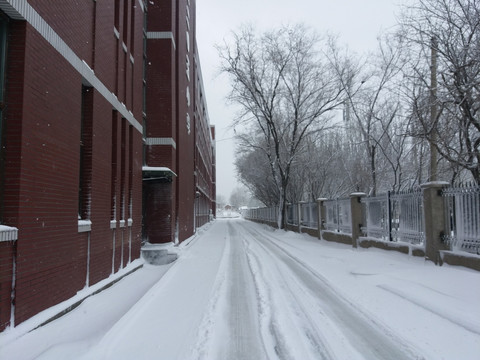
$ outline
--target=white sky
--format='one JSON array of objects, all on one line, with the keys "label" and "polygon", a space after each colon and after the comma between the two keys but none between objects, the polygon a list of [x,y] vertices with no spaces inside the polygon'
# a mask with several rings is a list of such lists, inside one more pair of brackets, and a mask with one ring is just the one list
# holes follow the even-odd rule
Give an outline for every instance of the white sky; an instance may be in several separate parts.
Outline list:
[{"label": "white sky", "polygon": [[392,27],[396,21],[395,16],[399,13],[401,0],[298,0],[245,0],[239,1],[219,0],[197,0],[197,40],[206,94],[210,122],[216,126],[217,144],[217,194],[224,195],[228,199],[232,191],[237,185],[235,168],[233,164],[235,145],[232,139],[233,134],[229,127],[235,114],[234,109],[225,105],[225,98],[229,91],[229,84],[225,76],[218,76],[219,58],[214,45],[219,44],[243,23],[252,23],[262,28],[272,28],[282,24],[302,22],[322,33],[329,32],[339,35],[341,43],[345,43],[354,51],[361,53],[375,48],[378,34]]}]

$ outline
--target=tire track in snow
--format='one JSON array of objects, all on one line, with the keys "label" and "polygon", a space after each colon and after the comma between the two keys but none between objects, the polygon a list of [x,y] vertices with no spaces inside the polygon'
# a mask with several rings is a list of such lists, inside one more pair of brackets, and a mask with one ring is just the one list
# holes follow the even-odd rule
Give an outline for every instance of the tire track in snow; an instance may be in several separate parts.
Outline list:
[{"label": "tire track in snow", "polygon": [[228,302],[227,314],[228,328],[230,342],[225,350],[225,355],[220,357],[223,359],[234,359],[238,360],[261,359],[265,358],[265,353],[263,345],[260,340],[260,336],[258,316],[258,299],[257,292],[255,288],[252,274],[248,263],[243,241],[237,232],[231,221],[228,221],[228,237],[230,244],[230,251],[228,272],[227,276],[228,280],[228,292],[227,296]]},{"label": "tire track in snow", "polygon": [[278,325],[271,311],[270,306],[274,299],[271,290],[267,285],[265,272],[257,255],[251,248],[250,243],[244,236],[243,240],[247,256],[248,264],[252,274],[258,301],[258,310],[260,321],[260,329],[263,346],[268,359],[287,359],[291,358],[290,352],[285,345],[285,340],[282,335],[277,329]]},{"label": "tire track in snow", "polygon": [[258,315],[258,298],[250,268],[248,264],[243,242],[230,222],[225,221],[222,225],[225,232],[225,246],[220,263],[209,303],[198,331],[196,346],[192,349],[192,358],[199,359],[232,359],[239,360],[262,359],[266,358],[264,347],[260,335]]},{"label": "tire track in snow", "polygon": [[247,222],[241,226],[268,252],[287,267],[289,271],[297,281],[305,286],[316,298],[323,311],[333,323],[337,325],[351,345],[366,359],[410,359],[421,358],[414,355],[412,348],[395,337],[391,331],[374,320],[362,313],[360,309],[356,309],[354,304],[338,294],[326,280],[299,260],[291,255],[284,249],[274,243],[272,238],[248,226]]},{"label": "tire track in snow", "polygon": [[295,285],[296,281],[290,278],[279,266],[277,258],[271,256],[270,252],[247,232],[244,240],[246,244],[249,261],[254,272],[254,279],[262,300],[260,304],[262,308],[260,312],[263,319],[262,334],[267,351],[275,350],[270,353],[270,358],[289,359],[332,359],[329,349],[309,316],[308,309],[297,299],[302,289]]}]

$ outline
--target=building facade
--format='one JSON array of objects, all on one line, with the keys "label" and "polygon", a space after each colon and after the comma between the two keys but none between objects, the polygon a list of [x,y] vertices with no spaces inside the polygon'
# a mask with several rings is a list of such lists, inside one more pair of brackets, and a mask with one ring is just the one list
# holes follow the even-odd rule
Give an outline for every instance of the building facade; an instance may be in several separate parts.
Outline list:
[{"label": "building facade", "polygon": [[[181,228],[180,241],[195,230],[195,186],[189,191],[186,179],[182,180],[183,166],[195,168],[195,142],[187,141],[190,135],[186,129],[187,113],[191,118],[191,132],[195,125],[195,106],[187,98],[188,79],[178,80],[179,58],[184,57],[181,66],[185,68],[188,49],[167,51],[148,46],[151,35],[147,20],[156,14],[157,6],[169,1],[120,0],[84,1],[0,0],[0,318],[0,331],[20,323],[41,311],[73,296],[80,290],[106,278],[139,257],[143,234]],[[170,183],[168,218],[174,221],[162,223],[160,217],[144,218],[144,199],[150,197],[146,183],[157,184]],[[162,32],[166,24],[176,23],[181,14],[185,22],[187,1],[181,12],[173,8],[171,13],[161,12],[151,25],[154,32]],[[172,32],[171,44],[184,43],[189,35]],[[168,61],[171,72],[151,70]],[[180,129],[176,115],[183,112],[185,128]],[[157,141],[160,148],[175,151],[155,152]],[[192,36],[190,54],[193,62],[194,53]],[[158,213],[165,213],[161,205]]]},{"label": "building facade", "polygon": [[196,228],[207,222],[215,202],[214,173],[214,135],[209,122],[196,42],[195,21],[196,0],[167,0],[165,1],[152,1],[148,6],[146,40],[147,55],[146,74],[147,81],[146,100],[145,153],[144,176],[144,240],[152,243],[181,242],[194,234]]}]

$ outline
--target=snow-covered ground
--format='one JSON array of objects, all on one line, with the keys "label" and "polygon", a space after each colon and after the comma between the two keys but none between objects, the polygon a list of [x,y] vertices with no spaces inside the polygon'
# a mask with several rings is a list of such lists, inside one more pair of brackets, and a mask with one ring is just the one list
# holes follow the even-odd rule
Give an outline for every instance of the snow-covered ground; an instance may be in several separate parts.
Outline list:
[{"label": "snow-covered ground", "polygon": [[59,319],[33,331],[26,333],[44,314],[0,334],[0,359],[302,359],[480,359],[480,273],[463,268],[447,266],[438,267],[422,259],[388,251],[355,249],[345,245],[325,242],[308,236],[276,230],[239,219],[222,219],[201,230],[194,240],[179,246],[179,259],[173,264],[161,266],[146,265],[108,289],[87,299],[76,309]]}]

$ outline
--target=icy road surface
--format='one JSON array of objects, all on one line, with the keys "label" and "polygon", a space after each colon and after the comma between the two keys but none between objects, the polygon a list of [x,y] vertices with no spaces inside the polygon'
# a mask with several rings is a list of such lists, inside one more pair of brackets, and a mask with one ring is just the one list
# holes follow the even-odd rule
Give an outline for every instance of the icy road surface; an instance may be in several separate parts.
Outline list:
[{"label": "icy road surface", "polygon": [[187,245],[180,246],[180,258],[170,267],[146,266],[105,291],[88,299],[79,307],[59,320],[26,334],[14,336],[16,328],[0,335],[0,359],[233,359],[464,359],[478,359],[480,349],[480,273],[466,269],[446,266],[438,267],[421,259],[387,251],[355,249],[345,245],[328,243],[311,237],[278,230],[241,220],[217,220]]}]

